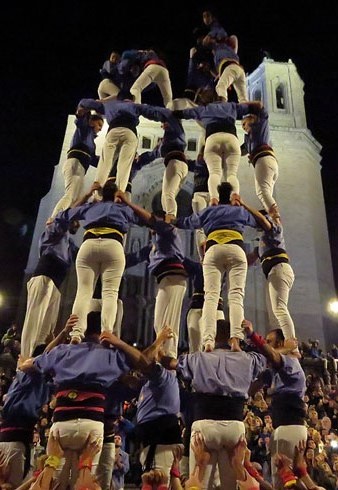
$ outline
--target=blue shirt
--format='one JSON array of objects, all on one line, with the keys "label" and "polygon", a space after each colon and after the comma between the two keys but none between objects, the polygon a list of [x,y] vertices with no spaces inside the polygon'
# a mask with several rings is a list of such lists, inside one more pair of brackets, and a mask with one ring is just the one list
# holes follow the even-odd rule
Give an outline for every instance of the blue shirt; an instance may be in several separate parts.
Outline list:
[{"label": "blue shirt", "polygon": [[248,398],[248,392],[251,382],[261,373],[266,369],[267,363],[266,359],[263,355],[253,352],[232,352],[228,350],[216,349],[212,352],[197,352],[190,354],[184,354],[179,356],[178,361],[177,372],[186,380],[191,382],[192,389],[196,392],[216,395]]},{"label": "blue shirt", "polygon": [[45,230],[42,234],[39,240],[39,256],[41,257],[45,255],[51,255],[55,257],[66,266],[70,267],[75,260],[78,250],[77,246],[71,237],[71,235],[68,230],[69,222],[65,222],[57,215],[52,223],[46,225]]},{"label": "blue shirt", "polygon": [[143,224],[143,223],[130,207],[124,204],[116,203],[109,201],[101,201],[99,202],[87,203],[81,206],[70,208],[62,212],[58,213],[57,218],[62,222],[69,223],[69,221],[76,219],[84,222],[83,225],[86,230],[94,227],[101,226],[109,227],[118,229],[122,233],[127,233],[127,232],[132,224]]},{"label": "blue shirt", "polygon": [[283,233],[283,229],[282,225],[275,222],[267,215],[266,218],[271,224],[271,229],[268,231],[263,231],[260,237],[258,246],[259,252],[259,257],[263,256],[263,254],[268,254],[269,251],[276,248],[280,248],[285,250],[285,242]]},{"label": "blue shirt", "polygon": [[259,110],[258,116],[258,120],[251,125],[251,129],[250,133],[244,135],[244,141],[246,148],[249,153],[252,153],[254,150],[262,145],[267,145],[271,146],[270,141],[269,125],[268,114],[266,110],[263,108]]},{"label": "blue shirt", "polygon": [[44,353],[34,359],[34,365],[40,373],[50,374],[53,378],[55,384],[58,385],[70,383],[86,386],[96,385],[102,388],[106,389],[124,373],[130,371],[131,367],[128,362],[124,353],[114,349],[109,349],[104,347],[100,344],[89,342],[83,342],[77,345],[69,344],[62,344],[55,347],[48,353]]},{"label": "blue shirt", "polygon": [[222,61],[226,59],[227,60],[233,60],[239,63],[239,57],[235,51],[226,43],[222,42],[223,43],[218,43],[214,48],[214,63],[216,67],[216,69],[219,69],[219,66]]},{"label": "blue shirt", "polygon": [[166,223],[161,220],[157,220],[150,225],[156,233],[152,238],[153,247],[152,248],[149,255],[149,261],[148,268],[151,273],[164,261],[170,259],[175,258],[183,264],[184,256],[185,258],[182,240],[177,229],[171,224]]},{"label": "blue shirt", "polygon": [[294,394],[302,398],[304,397],[306,390],[306,377],[298,359],[282,354],[283,365],[279,370],[270,369],[266,370],[263,375],[263,379],[265,384],[270,387],[272,396],[276,394]]},{"label": "blue shirt", "polygon": [[233,230],[243,233],[246,226],[256,228],[257,224],[253,216],[241,206],[223,205],[216,206],[209,206],[198,213],[194,213],[188,217],[183,218],[179,218],[175,221],[178,228],[189,229],[196,229],[203,228],[204,232],[207,236],[213,231],[222,229]]},{"label": "blue shirt", "polygon": [[7,421],[14,419],[16,420],[29,419],[34,419],[38,420],[40,415],[41,406],[49,402],[52,391],[52,385],[46,381],[45,376],[39,373],[25,373],[21,371],[17,371],[16,375],[7,392],[2,411],[2,418]]},{"label": "blue shirt", "polygon": [[96,165],[98,158],[95,152],[96,150],[95,139],[97,135],[93,127],[89,125],[90,118],[90,114],[88,113],[81,116],[77,115],[75,121],[76,129],[73,135],[70,147],[70,150],[76,150],[76,149],[84,151],[89,154],[90,160],[87,162],[81,161],[86,170],[90,164]]},{"label": "blue shirt", "polygon": [[136,418],[138,424],[148,422],[164,415],[177,415],[180,410],[180,400],[179,387],[175,371],[170,371],[157,363],[148,380],[144,385],[141,390],[138,401]]},{"label": "blue shirt", "polygon": [[180,117],[184,119],[196,119],[200,121],[205,128],[210,124],[225,121],[228,123],[235,124],[236,120],[240,119],[250,111],[250,104],[243,103],[239,104],[234,102],[214,102],[206,105],[188,109],[185,109],[179,112]]}]

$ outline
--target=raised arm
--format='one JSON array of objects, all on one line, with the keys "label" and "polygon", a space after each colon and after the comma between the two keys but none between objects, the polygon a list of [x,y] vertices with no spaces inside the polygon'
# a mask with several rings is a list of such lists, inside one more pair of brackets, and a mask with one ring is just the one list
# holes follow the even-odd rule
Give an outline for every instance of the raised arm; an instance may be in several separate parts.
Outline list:
[{"label": "raised arm", "polygon": [[116,198],[120,200],[130,207],[141,219],[147,223],[149,223],[150,222],[152,218],[152,214],[148,211],[141,207],[135,204],[130,201],[125,193],[120,190],[116,192],[115,196],[115,200]]},{"label": "raised arm", "polygon": [[93,193],[101,188],[101,185],[98,183],[100,182],[94,182],[91,187],[90,190],[81,197],[80,197],[78,201],[74,203],[75,204],[71,207],[74,208],[80,206],[86,203]]},{"label": "raised arm", "polygon": [[270,230],[272,226],[270,222],[265,218],[265,216],[256,209],[252,207],[248,204],[240,197],[240,204],[251,214],[252,214],[256,221],[258,225],[266,231]]},{"label": "raised arm", "polygon": [[107,342],[123,352],[124,352],[134,367],[134,368],[139,370],[143,373],[147,373],[151,364],[141,351],[128,344],[121,339],[116,336],[112,333],[107,331],[101,332],[100,341],[103,342]]},{"label": "raised arm", "polygon": [[242,327],[246,333],[247,336],[250,340],[267,359],[271,363],[274,368],[278,368],[282,367],[283,362],[281,354],[268,344],[265,339],[254,331],[252,323],[248,320],[244,319],[242,322]]},{"label": "raised arm", "polygon": [[45,352],[49,352],[56,346],[63,343],[66,343],[69,334],[78,321],[78,316],[74,314],[71,314],[67,320],[67,321],[64,327],[54,339],[50,342],[49,342],[44,351]]}]

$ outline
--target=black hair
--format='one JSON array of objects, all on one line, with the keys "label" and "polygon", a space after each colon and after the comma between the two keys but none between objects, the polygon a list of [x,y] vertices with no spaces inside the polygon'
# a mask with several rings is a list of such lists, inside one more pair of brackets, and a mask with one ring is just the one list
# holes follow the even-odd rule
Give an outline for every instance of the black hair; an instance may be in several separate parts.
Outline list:
[{"label": "black hair", "polygon": [[116,181],[112,179],[108,179],[105,183],[102,189],[102,197],[103,201],[113,201],[118,188],[115,182]]},{"label": "black hair", "polygon": [[157,210],[154,210],[152,214],[156,217],[163,219],[165,219],[166,215],[165,211],[160,209],[155,209]]},{"label": "black hair", "polygon": [[279,343],[284,343],[285,339],[285,337],[282,330],[283,329],[277,328],[269,331],[269,333],[275,333],[276,337],[276,341]]},{"label": "black hair", "polygon": [[227,320],[219,319],[218,321],[217,319],[216,332],[216,336],[215,341],[219,346],[223,347],[228,344],[227,343],[230,338],[230,324],[229,320]]},{"label": "black hair", "polygon": [[104,121],[104,120],[103,116],[102,116],[98,114],[93,114],[90,116],[90,120],[92,121],[96,121],[99,120]]},{"label": "black hair", "polygon": [[230,196],[233,189],[232,185],[228,182],[223,182],[218,186],[219,200],[220,204],[229,204],[230,202]]},{"label": "black hair", "polygon": [[99,311],[92,311],[88,313],[87,318],[87,328],[85,332],[85,337],[96,336],[100,335],[101,333],[101,312]]},{"label": "black hair", "polygon": [[202,14],[205,12],[209,12],[215,19],[219,20],[219,12],[216,6],[216,3],[207,3],[203,6],[201,10]]},{"label": "black hair", "polygon": [[35,348],[33,352],[32,357],[36,357],[43,353],[47,345],[47,344],[43,343],[45,344],[40,344],[37,346]]}]

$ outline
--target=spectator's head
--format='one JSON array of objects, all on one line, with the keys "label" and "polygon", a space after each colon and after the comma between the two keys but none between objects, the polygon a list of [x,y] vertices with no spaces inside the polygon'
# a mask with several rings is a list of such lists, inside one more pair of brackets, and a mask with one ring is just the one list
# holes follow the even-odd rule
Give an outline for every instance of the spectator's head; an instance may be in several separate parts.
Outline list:
[{"label": "spectator's head", "polygon": [[320,420],[322,429],[329,431],[330,431],[332,424],[331,419],[327,416],[325,416]]},{"label": "spectator's head", "polygon": [[116,447],[121,447],[122,445],[122,439],[121,435],[117,434],[115,434],[114,439],[115,448]]}]

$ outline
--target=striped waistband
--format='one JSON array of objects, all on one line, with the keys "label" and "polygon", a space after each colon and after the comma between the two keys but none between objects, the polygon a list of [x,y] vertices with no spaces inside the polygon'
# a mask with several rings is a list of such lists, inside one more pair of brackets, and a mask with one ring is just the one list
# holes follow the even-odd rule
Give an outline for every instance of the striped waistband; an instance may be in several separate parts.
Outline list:
[{"label": "striped waistband", "polygon": [[263,157],[266,156],[271,156],[276,159],[275,153],[274,152],[272,148],[268,145],[261,145],[261,146],[255,149],[250,155],[250,162],[255,166],[256,163],[258,159]]},{"label": "striped waistband", "polygon": [[221,75],[226,67],[232,64],[237,64],[235,65],[241,66],[235,59],[229,58],[225,58],[219,63],[218,68],[218,74]]},{"label": "striped waistband", "polygon": [[80,153],[90,158],[91,158],[91,155],[88,153],[84,151],[79,149],[73,148],[74,149],[70,149],[67,153],[68,158],[72,152],[75,152]]}]

